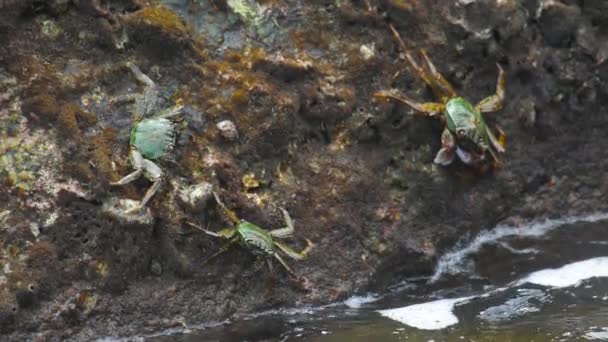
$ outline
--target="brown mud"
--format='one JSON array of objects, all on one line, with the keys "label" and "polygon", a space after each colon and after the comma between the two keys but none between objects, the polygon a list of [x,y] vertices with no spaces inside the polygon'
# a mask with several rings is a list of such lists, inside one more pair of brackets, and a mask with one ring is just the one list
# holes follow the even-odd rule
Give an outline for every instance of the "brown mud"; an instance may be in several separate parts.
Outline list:
[{"label": "brown mud", "polygon": [[[235,314],[341,300],[358,291],[379,290],[405,277],[431,274],[437,258],[460,239],[504,221],[512,222],[608,209],[608,38],[608,6],[603,0],[555,1],[530,0],[478,1],[429,0],[305,1],[293,0],[257,1],[266,18],[258,19],[233,13],[224,1],[172,1],[174,9],[140,1],[0,0],[0,335],[9,340],[86,340],[102,336],[134,336],[178,326],[225,319]],[[432,101],[432,94],[406,66],[387,25],[393,24],[412,49],[425,48],[440,70],[462,95],[475,102],[494,92],[499,62],[507,72],[507,99],[503,110],[485,116],[490,124],[502,127],[508,138],[502,169],[478,176],[458,163],[445,169],[431,163],[440,145],[440,122],[415,116],[408,108],[372,100],[373,92],[396,87],[416,99]],[[140,199],[151,183],[144,179],[122,187],[108,186],[131,170],[127,160],[131,105],[113,103],[110,97],[143,91],[124,64],[134,62],[158,84],[166,108],[179,99],[186,106],[173,156],[161,163],[168,179],[149,205],[155,221],[152,225],[128,224],[100,210],[110,197]],[[316,245],[306,261],[287,260],[294,270],[308,279],[305,290],[275,263],[275,274],[255,267],[255,257],[236,247],[204,266],[200,264],[220,247],[219,242],[188,227],[184,222],[193,221],[214,230],[226,225],[211,203],[202,211],[192,210],[177,199],[177,188],[206,181],[215,184],[226,204],[246,219],[270,230],[283,224],[279,206],[286,207],[295,221],[296,237],[288,244],[300,250],[310,238]],[[239,138],[231,142],[220,135],[215,123],[231,119],[238,129]]]}]

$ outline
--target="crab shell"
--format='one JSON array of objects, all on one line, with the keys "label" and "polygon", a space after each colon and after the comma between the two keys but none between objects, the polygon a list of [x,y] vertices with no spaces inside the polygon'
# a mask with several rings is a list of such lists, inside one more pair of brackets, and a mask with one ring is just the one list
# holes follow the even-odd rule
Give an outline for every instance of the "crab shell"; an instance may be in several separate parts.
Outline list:
[{"label": "crab shell", "polygon": [[476,110],[470,102],[461,97],[457,97],[447,101],[445,114],[446,126],[455,139],[456,144],[459,151],[458,155],[463,162],[467,163],[471,158],[462,158],[464,154],[476,155],[475,160],[483,159],[483,156],[490,147],[490,143],[487,130],[487,126],[480,112]]},{"label": "crab shell", "polygon": [[130,145],[139,151],[144,158],[151,160],[157,159],[162,157],[172,150],[175,140],[176,129],[174,123],[168,119],[164,118],[152,118],[140,121],[134,126],[131,132]]},{"label": "crab shell", "polygon": [[258,255],[263,255],[272,256],[275,252],[273,239],[269,233],[261,228],[247,221],[241,221],[236,228],[236,233],[239,238],[239,242],[252,253]]}]

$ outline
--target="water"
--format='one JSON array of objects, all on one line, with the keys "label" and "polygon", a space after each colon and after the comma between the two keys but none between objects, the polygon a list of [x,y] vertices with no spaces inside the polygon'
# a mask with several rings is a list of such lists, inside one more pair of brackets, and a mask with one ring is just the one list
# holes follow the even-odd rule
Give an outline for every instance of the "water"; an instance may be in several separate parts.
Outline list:
[{"label": "water", "polygon": [[434,275],[428,278],[407,279],[381,294],[367,294],[352,297],[344,302],[325,306],[268,312],[210,326],[191,327],[187,330],[176,330],[155,336],[150,336],[141,340],[164,342],[187,341],[325,341],[329,342],[350,341],[608,341],[608,218],[608,214],[593,214],[584,216],[532,222],[518,226],[501,225],[483,232],[469,242],[465,242],[440,258]]}]

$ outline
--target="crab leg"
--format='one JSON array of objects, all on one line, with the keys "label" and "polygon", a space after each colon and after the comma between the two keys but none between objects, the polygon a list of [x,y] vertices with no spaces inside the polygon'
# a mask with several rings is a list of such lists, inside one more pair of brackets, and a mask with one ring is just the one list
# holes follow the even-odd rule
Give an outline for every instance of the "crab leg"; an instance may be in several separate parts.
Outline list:
[{"label": "crab leg", "polygon": [[495,149],[500,153],[504,153],[505,151],[504,147],[503,146],[500,142],[500,140],[496,138],[496,137],[488,127],[487,131],[488,137],[490,142]]},{"label": "crab leg", "polygon": [[130,156],[131,162],[136,171],[129,174],[116,182],[111,182],[110,185],[123,185],[131,182],[139,178],[143,174],[144,166],[144,159],[140,153],[136,150],[132,149],[130,152]]},{"label": "crab leg", "polygon": [[201,227],[191,222],[185,222],[192,227],[201,231],[209,235],[220,238],[223,236],[219,234]]},{"label": "crab leg", "polygon": [[505,73],[502,67],[497,63],[499,73],[497,78],[496,93],[481,100],[474,108],[480,112],[493,112],[502,109],[505,96],[505,90],[506,86]]},{"label": "crab leg", "polygon": [[433,91],[439,99],[454,97],[455,93],[451,86],[437,71],[434,65],[430,61],[425,51],[421,49],[421,53],[429,65],[432,75],[431,75],[422,67],[416,62],[411,53],[407,48],[400,35],[393,25],[389,25],[394,37],[398,42],[410,66],[416,73],[419,77],[423,79],[426,84],[431,87]]},{"label": "crab leg", "polygon": [[158,190],[162,182],[163,171],[160,167],[153,162],[147,159],[143,159],[143,166],[146,176],[149,180],[153,182],[152,186],[148,189],[142,200],[140,204],[143,208],[147,203]]},{"label": "crab leg", "polygon": [[113,104],[120,104],[124,103],[133,102],[137,99],[137,95],[135,94],[126,94],[124,95],[116,96],[111,98],[110,101]]},{"label": "crab leg", "polygon": [[389,26],[395,38],[398,42],[403,53],[405,54],[406,58],[410,65],[418,75],[420,77],[430,86],[432,87],[433,83],[431,79],[424,69],[417,63],[406,46],[401,37],[399,33],[392,24]]},{"label": "crab leg", "polygon": [[[272,260],[269,258],[265,258],[267,264],[271,274],[273,274],[274,273],[274,269],[272,264]],[[276,256],[276,253],[275,254]]]},{"label": "crab leg", "polygon": [[154,81],[153,81],[146,75],[140,70],[138,66],[128,61],[127,66],[133,73],[137,80],[141,82],[150,87],[154,87],[155,85]]},{"label": "crab leg", "polygon": [[181,110],[183,109],[183,105],[176,105],[174,106],[163,110],[156,115],[155,114],[155,118],[164,118],[166,119],[181,114]]},{"label": "crab leg", "polygon": [[217,203],[223,211],[228,217],[235,225],[238,225],[241,221],[232,210],[228,209],[221,200],[216,192],[213,192],[213,195]]},{"label": "crab leg", "polygon": [[427,64],[436,83],[443,91],[447,95],[449,99],[457,96],[457,95],[451,84],[444,78],[442,74],[438,72],[435,66],[432,62],[427,53],[426,50],[422,49],[420,51]]},{"label": "crab leg", "polygon": [[122,178],[118,181],[114,182],[111,182],[110,185],[122,185],[127,184],[137,179],[142,175],[143,171],[143,169],[139,168],[133,172]]},{"label": "crab leg", "polygon": [[238,238],[234,237],[236,238],[231,239],[228,243],[224,244],[218,251],[211,256],[205,260],[203,261],[201,265],[203,266],[207,264],[215,258],[220,255],[227,251],[232,245],[238,242]]},{"label": "crab leg", "polygon": [[394,100],[405,104],[409,106],[415,110],[428,116],[435,116],[441,113],[445,110],[445,106],[443,103],[433,102],[420,103],[412,100],[402,95],[398,96],[394,95],[392,91],[381,91],[374,93],[374,97],[387,100]]},{"label": "crab leg", "polygon": [[289,214],[284,208],[280,208],[283,213],[284,218],[286,225],[286,227],[269,231],[269,233],[272,237],[283,238],[288,238],[292,236],[295,230],[293,224],[293,222]]},{"label": "crab leg", "polygon": [[[287,272],[295,278],[299,278],[299,277],[287,264],[279,254],[275,252],[273,255],[287,271]],[[272,271],[272,268],[271,269]]]},{"label": "crab leg", "polygon": [[154,109],[158,99],[158,92],[156,84],[146,75],[133,63],[129,62],[127,66],[132,72],[137,80],[146,85],[146,88],[140,103],[137,104],[135,109],[134,118],[136,121],[142,118],[152,110]]},{"label": "crab leg", "polygon": [[492,148],[489,148],[488,150],[491,156],[495,163],[500,164],[500,160]]},{"label": "crab leg", "polygon": [[298,260],[304,260],[307,256],[307,255],[310,251],[315,245],[310,240],[306,239],[307,243],[307,247],[306,247],[300,252],[299,253],[295,251],[289,247],[279,242],[275,241],[274,242],[275,245],[282,251],[286,254],[293,259]]}]

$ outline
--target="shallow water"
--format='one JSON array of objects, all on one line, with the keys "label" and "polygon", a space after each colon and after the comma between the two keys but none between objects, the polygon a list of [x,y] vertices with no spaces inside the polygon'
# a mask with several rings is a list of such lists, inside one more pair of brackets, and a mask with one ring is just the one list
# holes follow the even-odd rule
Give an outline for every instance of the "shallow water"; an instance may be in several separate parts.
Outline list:
[{"label": "shallow water", "polygon": [[370,294],[353,297],[344,302],[323,307],[276,311],[238,319],[213,326],[191,327],[184,331],[177,330],[144,339],[148,341],[332,341],[591,341],[608,341],[608,245],[608,214],[593,214],[587,216],[532,222],[516,226],[501,225],[480,234],[441,257],[434,275],[427,278],[407,279],[382,294]]}]

